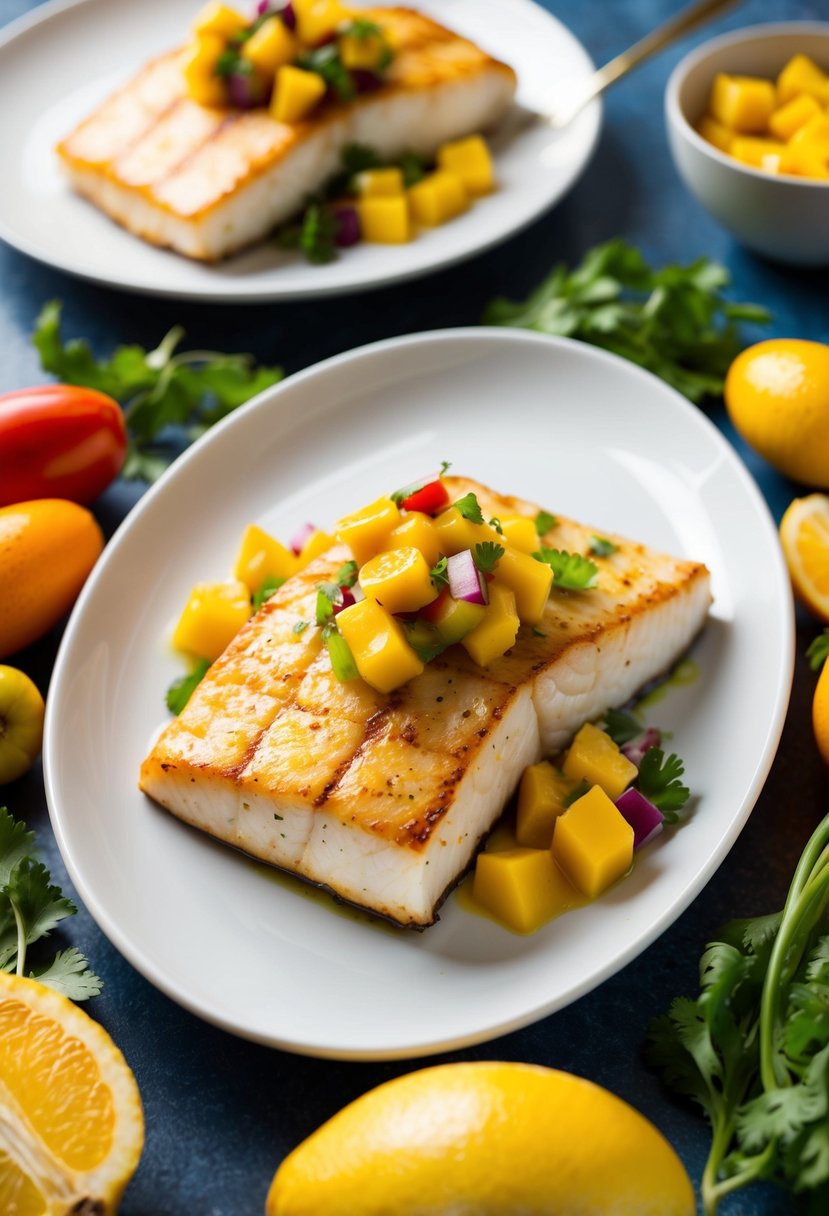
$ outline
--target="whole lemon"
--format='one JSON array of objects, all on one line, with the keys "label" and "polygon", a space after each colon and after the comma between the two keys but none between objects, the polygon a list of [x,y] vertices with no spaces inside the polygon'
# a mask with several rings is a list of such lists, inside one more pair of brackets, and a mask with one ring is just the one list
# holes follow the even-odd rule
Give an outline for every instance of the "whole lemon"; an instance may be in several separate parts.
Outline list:
[{"label": "whole lemon", "polygon": [[9,666],[0,665],[0,786],[16,780],[30,769],[40,750],[42,742],[45,708],[43,699],[36,685],[25,673]]},{"label": "whole lemon", "polygon": [[13,654],[48,632],[70,609],[103,548],[103,535],[92,514],[76,503],[60,499],[41,499],[0,508],[0,659]]},{"label": "whole lemon", "polygon": [[630,1106],[597,1085],[564,1072],[526,1064],[483,1062],[437,1066],[404,1076],[372,1090],[339,1112],[288,1156],[275,1175],[266,1203],[266,1216],[447,1216],[639,1216],[693,1216],[696,1207],[691,1183],[676,1153],[654,1126]]},{"label": "whole lemon", "polygon": [[797,481],[829,489],[829,346],[817,342],[793,339],[771,339],[747,348],[732,363],[725,381],[725,403],[734,426],[750,446],[781,472]]},{"label": "whole lemon", "polygon": [[812,716],[814,735],[821,755],[825,763],[829,765],[829,662],[825,662],[821,670],[815,690],[812,708]]}]

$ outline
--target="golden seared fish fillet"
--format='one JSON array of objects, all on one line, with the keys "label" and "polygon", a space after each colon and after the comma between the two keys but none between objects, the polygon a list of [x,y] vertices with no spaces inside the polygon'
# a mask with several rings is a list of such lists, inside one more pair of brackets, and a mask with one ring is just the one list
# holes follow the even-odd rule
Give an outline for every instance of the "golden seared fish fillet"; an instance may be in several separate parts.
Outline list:
[{"label": "golden seared fish fillet", "polygon": [[[666,671],[701,629],[711,600],[708,571],[700,564],[675,559],[614,535],[617,551],[601,561],[597,588],[587,592],[552,591],[539,632],[522,625],[513,649],[486,669],[478,668],[460,647],[451,647],[419,676],[390,695],[380,695],[361,680],[338,683],[315,627],[294,633],[297,620],[314,620],[317,583],[331,579],[350,553],[340,545],[288,580],[263,606],[210,669],[181,715],[167,726],[141,768],[140,788],[175,815],[252,855],[325,886],[340,897],[409,927],[432,924],[443,895],[462,875],[529,764],[562,748],[584,722],[628,701],[644,684]],[[453,499],[473,490],[486,515],[538,515],[536,505],[498,495],[467,479],[446,478]],[[549,542],[572,552],[587,552],[594,530],[561,518]]]},{"label": "golden seared fish fillet", "polygon": [[148,64],[130,83],[108,99],[59,144],[56,151],[74,187],[120,224],[154,245],[169,247],[192,258],[215,261],[258,240],[299,210],[307,197],[340,167],[340,151],[351,142],[368,145],[388,159],[408,151],[431,157],[441,142],[490,127],[510,104],[515,88],[514,72],[469,42],[424,16],[408,9],[360,10],[382,27],[396,54],[380,88],[349,103],[328,100],[305,121],[285,125],[271,117],[266,107],[245,111],[202,106],[187,95],[182,74],[183,48]]}]

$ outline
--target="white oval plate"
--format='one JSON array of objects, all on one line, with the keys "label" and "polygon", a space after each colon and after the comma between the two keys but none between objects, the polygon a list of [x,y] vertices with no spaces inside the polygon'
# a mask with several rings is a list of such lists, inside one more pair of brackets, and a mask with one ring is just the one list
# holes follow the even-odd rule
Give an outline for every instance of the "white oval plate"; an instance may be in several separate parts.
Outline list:
[{"label": "white oval plate", "polygon": [[[756,487],[729,445],[704,415],[647,372],[582,344],[515,331],[479,328],[419,335],[369,346],[304,371],[250,403],[197,443],[139,503],[111,542],[76,606],[59,654],[49,698],[44,750],[49,804],[59,845],[78,892],[106,934],[144,975],[187,1008],[235,1033],[290,1050],[335,1057],[388,1058],[425,1054],[482,1041],[540,1018],[593,988],[644,949],[684,910],[724,858],[749,814],[772,762],[786,710],[793,665],[793,616],[790,590],[773,523]],[[698,802],[687,823],[642,853],[631,876],[598,901],[522,938],[465,911],[450,896],[435,927],[417,935],[340,914],[332,901],[304,897],[303,888],[185,826],[137,792],[139,765],[164,717],[164,690],[181,669],[166,640],[193,582],[228,577],[241,532],[251,520],[285,538],[309,518],[322,525],[438,465],[450,459],[457,470],[591,524],[709,564],[716,604],[695,654],[700,678],[655,706],[651,721],[672,731]]]},{"label": "white oval plate", "polygon": [[[59,269],[114,287],[156,295],[209,300],[272,300],[350,292],[412,278],[465,259],[514,234],[553,205],[570,188],[588,162],[598,135],[602,110],[595,102],[561,134],[539,123],[511,137],[496,155],[500,190],[475,204],[465,215],[402,246],[360,245],[327,266],[313,266],[266,243],[214,266],[195,262],[135,238],[69,189],[61,175],[53,147],[61,137],[150,58],[182,42],[199,3],[192,0],[55,0],[0,32],[0,157],[5,181],[0,196],[0,236],[18,249]],[[591,73],[593,66],[582,46],[561,23],[529,0],[412,0],[412,7],[422,8],[513,66],[519,75],[519,105],[538,112],[549,111],[557,94]]]}]

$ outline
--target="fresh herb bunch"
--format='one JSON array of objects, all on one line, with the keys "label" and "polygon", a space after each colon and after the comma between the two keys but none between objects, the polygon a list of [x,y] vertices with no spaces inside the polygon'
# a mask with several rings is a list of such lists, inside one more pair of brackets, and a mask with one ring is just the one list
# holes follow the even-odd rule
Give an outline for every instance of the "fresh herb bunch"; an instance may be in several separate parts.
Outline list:
[{"label": "fresh herb bunch", "polygon": [[28,947],[47,937],[59,923],[78,911],[73,903],[62,895],[60,888],[52,884],[49,870],[34,857],[35,837],[22,822],[15,820],[6,808],[0,808],[0,970],[35,979],[74,1000],[80,1002],[101,992],[102,982],[89,968],[85,957],[76,947],[60,951],[48,962],[31,971],[26,970]]},{"label": "fresh herb bunch", "polygon": [[137,345],[118,346],[108,360],[97,360],[86,340],[64,340],[61,331],[61,302],[49,301],[41,312],[32,338],[43,369],[67,384],[82,385],[105,393],[122,403],[129,437],[127,457],[121,476],[154,482],[178,452],[172,440],[176,432],[190,442],[256,394],[282,379],[281,368],[256,365],[250,355],[200,351],[176,351],[185,333],[179,325],[170,330],[156,349],[148,351]]},{"label": "fresh herb bunch", "polygon": [[829,1212],[829,814],[808,841],[796,870],[784,908],[780,914],[729,923],[706,949],[700,963],[700,994],[696,1000],[676,998],[667,1014],[651,1024],[648,1057],[673,1089],[700,1104],[712,1126],[712,1144],[702,1180],[702,1197],[705,1216],[714,1216],[723,1197],[759,1179],[769,1180],[809,1198],[814,1214]]},{"label": "fresh herb bunch", "polygon": [[573,272],[559,264],[523,303],[499,298],[491,301],[484,314],[483,323],[525,328],[552,335],[573,337],[614,352],[654,373],[696,403],[722,393],[725,374],[742,347],[739,322],[766,323],[771,319],[767,310],[756,305],[731,303],[722,295],[730,280],[726,268],[703,256],[686,267],[671,264],[656,271],[648,265],[640,251],[619,238],[590,250]]}]

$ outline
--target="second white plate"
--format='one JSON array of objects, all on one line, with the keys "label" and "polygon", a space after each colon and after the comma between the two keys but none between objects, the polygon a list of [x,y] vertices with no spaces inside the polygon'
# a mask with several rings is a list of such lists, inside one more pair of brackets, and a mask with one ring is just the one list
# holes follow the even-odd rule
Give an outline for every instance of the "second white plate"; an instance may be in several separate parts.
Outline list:
[{"label": "second white plate", "polygon": [[[55,0],[0,33],[0,162],[4,167],[4,185],[0,195],[0,237],[24,252],[56,268],[114,287],[151,294],[203,300],[272,300],[352,292],[419,276],[466,258],[510,236],[552,206],[570,188],[586,165],[598,137],[601,110],[595,102],[563,132],[556,133],[540,123],[513,136],[496,157],[500,188],[456,220],[401,246],[362,245],[346,251],[331,265],[313,266],[266,243],[212,267],[141,242],[71,191],[61,176],[53,148],[61,137],[150,58],[182,42],[198,5],[195,0]],[[523,107],[542,113],[551,108],[555,97],[593,70],[585,50],[561,23],[529,0],[412,0],[412,7],[422,8],[514,67],[519,77],[518,101]]]},{"label": "second white plate", "polygon": [[[61,850],[82,899],[113,942],[153,983],[200,1016],[257,1041],[312,1054],[366,1059],[420,1055],[479,1042],[538,1019],[588,991],[643,950],[684,910],[726,855],[754,804],[773,758],[788,701],[793,658],[792,596],[772,520],[756,488],[729,445],[704,415],[659,381],[631,365],[582,344],[520,332],[480,328],[414,336],[354,351],[296,375],[233,415],[185,454],[127,518],[83,592],[63,641],[50,691],[44,752],[50,810]],[[519,937],[465,911],[450,896],[436,926],[421,934],[394,931],[348,914],[172,818],[138,793],[138,767],[164,717],[164,690],[182,667],[167,645],[170,630],[194,581],[227,578],[243,527],[252,520],[285,538],[307,519],[328,527],[338,516],[436,466],[444,458],[458,471],[586,522],[707,563],[713,575],[714,609],[695,653],[700,678],[666,697],[653,709],[652,722],[671,731],[698,802],[686,822],[643,852],[630,876],[594,904],[561,917],[530,937]]]}]

